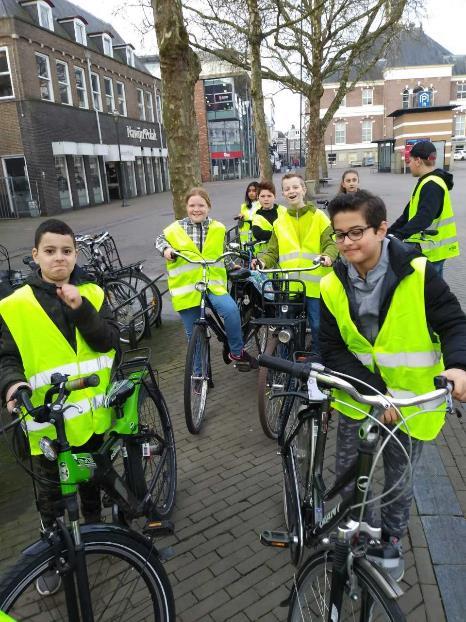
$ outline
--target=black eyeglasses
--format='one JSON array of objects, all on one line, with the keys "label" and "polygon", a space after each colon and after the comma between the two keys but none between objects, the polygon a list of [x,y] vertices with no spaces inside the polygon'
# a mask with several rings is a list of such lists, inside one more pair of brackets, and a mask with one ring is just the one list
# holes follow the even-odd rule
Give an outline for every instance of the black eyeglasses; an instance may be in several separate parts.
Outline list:
[{"label": "black eyeglasses", "polygon": [[359,227],[353,228],[346,232],[335,231],[330,236],[334,242],[339,243],[343,243],[347,236],[351,241],[357,241],[363,238],[364,233],[367,229],[374,228],[370,225],[365,227]]}]

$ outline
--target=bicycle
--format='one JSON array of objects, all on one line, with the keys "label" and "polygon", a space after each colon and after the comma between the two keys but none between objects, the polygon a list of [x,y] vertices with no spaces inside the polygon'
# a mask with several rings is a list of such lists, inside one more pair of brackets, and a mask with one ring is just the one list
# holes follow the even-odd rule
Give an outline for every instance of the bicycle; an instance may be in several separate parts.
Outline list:
[{"label": "bicycle", "polygon": [[[265,317],[253,320],[253,325],[267,326],[268,330],[267,342],[264,354],[286,359],[291,359],[295,351],[304,351],[310,347],[306,325],[306,298],[305,283],[299,279],[290,279],[289,275],[293,273],[308,272],[320,267],[320,258],[316,258],[314,266],[303,268],[281,269],[282,268],[259,269],[259,274],[271,274],[271,280],[263,282],[263,298],[262,305]],[[284,406],[284,400],[272,399],[275,393],[284,391],[287,377],[275,370],[269,370],[263,367],[258,370],[258,409],[260,422],[265,435],[272,439],[277,439],[279,431],[278,420],[281,410]],[[285,274],[289,278],[279,279],[280,274]]]},{"label": "bicycle", "polygon": [[[198,434],[201,429],[205,415],[208,389],[214,387],[211,363],[210,342],[212,332],[223,346],[223,359],[226,364],[230,364],[228,339],[225,330],[223,321],[209,301],[208,294],[209,279],[208,272],[209,267],[217,264],[227,257],[240,255],[239,251],[227,251],[214,260],[206,260],[195,255],[194,259],[175,249],[173,255],[181,258],[189,263],[202,266],[202,279],[196,283],[195,288],[200,294],[200,318],[195,321],[187,349],[184,380],[184,406],[185,418],[188,429],[191,434]],[[239,362],[234,364],[240,371],[249,371],[249,365]]]},{"label": "bicycle", "polygon": [[[140,620],[175,621],[173,594],[158,551],[148,537],[172,532],[171,525],[165,521],[148,521],[143,535],[129,529],[124,523],[80,525],[77,498],[77,484],[95,478],[118,505],[118,517],[128,519],[146,513],[152,508],[150,485],[141,500],[131,487],[134,480],[140,487],[143,477],[141,448],[159,438],[139,422],[135,403],[139,402],[142,387],[153,390],[151,372],[146,368],[148,376],[132,371],[125,381],[117,382],[107,394],[107,405],[115,407],[117,415],[115,425],[103,447],[97,452],[72,454],[66,435],[65,412],[76,405],[66,403],[67,397],[75,390],[98,385],[99,377],[93,375],[68,381],[66,375],[52,374],[50,388],[45,397],[43,406],[32,407],[29,388],[20,387],[14,396],[36,423],[51,422],[56,430],[56,441],[44,436],[39,443],[44,455],[57,463],[64,509],[69,519],[69,528],[62,518],[57,518],[52,527],[43,530],[40,540],[27,548],[18,561],[0,580],[0,609],[20,620],[66,620],[80,622],[127,620],[130,614]],[[35,581],[50,570],[60,575],[64,589],[44,598],[36,594]],[[123,443],[125,459],[125,478],[119,477],[112,465],[119,440]],[[3,432],[22,421],[24,415],[3,428]],[[136,444],[129,441],[138,439],[139,451]]]},{"label": "bicycle", "polygon": [[[285,434],[280,451],[285,481],[286,509],[288,516],[288,531],[262,531],[261,540],[266,545],[289,549],[292,563],[299,566],[305,547],[322,546],[307,559],[295,578],[289,600],[289,622],[296,622],[309,619],[330,620],[337,622],[344,620],[387,620],[402,622],[405,618],[396,601],[402,592],[397,583],[379,567],[366,557],[367,546],[381,539],[381,529],[372,527],[363,520],[363,510],[367,502],[369,489],[375,466],[383,448],[377,450],[381,425],[377,420],[378,415],[391,406],[404,407],[445,399],[447,412],[453,412],[450,384],[441,376],[434,379],[436,390],[411,398],[397,399],[379,395],[362,395],[345,379],[318,363],[303,363],[281,360],[263,355],[259,358],[259,363],[306,382],[310,376],[326,388],[322,400],[309,399],[301,390],[296,392],[298,398],[308,403],[297,413],[297,422]],[[329,489],[325,488],[322,476],[323,459],[330,411],[330,391],[333,387],[342,390],[359,402],[371,405],[373,409],[372,416],[362,420],[359,434],[360,443],[357,464]],[[307,425],[307,442],[303,445],[306,455],[305,481],[298,482],[295,447],[293,441],[306,425],[316,423],[313,435],[311,425]],[[327,513],[324,504],[338,495],[353,478],[356,482],[351,498],[345,498]]]}]

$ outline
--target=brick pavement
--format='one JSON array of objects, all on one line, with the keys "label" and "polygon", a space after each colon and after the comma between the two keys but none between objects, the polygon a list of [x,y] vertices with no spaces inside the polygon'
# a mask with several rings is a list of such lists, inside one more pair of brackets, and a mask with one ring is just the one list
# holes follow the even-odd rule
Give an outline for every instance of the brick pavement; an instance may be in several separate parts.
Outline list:
[{"label": "brick pavement", "polygon": [[[161,385],[168,402],[175,429],[178,457],[178,494],[174,516],[176,535],[161,541],[161,547],[173,543],[176,555],[165,564],[174,589],[179,622],[199,620],[272,621],[286,619],[286,610],[279,607],[291,584],[293,572],[287,553],[264,548],[258,542],[258,534],[264,528],[279,528],[283,526],[281,470],[274,443],[263,436],[257,416],[255,390],[256,372],[241,374],[224,365],[218,355],[214,359],[215,387],[209,396],[207,421],[201,435],[194,437],[188,434],[184,421],[182,398],[183,361],[185,346],[180,323],[168,312],[161,329],[154,331],[151,341],[154,362],[159,369]],[[450,565],[437,556],[433,565],[424,529],[430,514],[420,512],[414,506],[405,545],[407,570],[402,586],[405,592],[400,604],[411,622],[426,620],[440,622],[446,618],[438,584],[448,584]],[[0,454],[3,482],[0,494],[0,569],[16,557],[20,548],[36,537],[37,522],[29,483],[24,491],[20,487],[28,479],[15,468],[2,448]],[[453,419],[448,421],[436,445],[464,517],[466,506],[465,464],[466,436],[462,425]],[[127,252],[144,254],[138,244],[142,222],[153,207],[142,205],[135,205],[133,223],[116,208],[106,213],[89,210],[72,213],[77,225],[85,224],[88,230],[113,223],[117,235],[127,230]],[[462,284],[465,264],[461,261],[447,268],[447,278],[456,292],[464,299]],[[389,188],[394,176],[367,176],[367,187],[378,185]],[[7,240],[16,229],[0,223],[0,242]],[[331,436],[327,453],[330,469],[334,459],[334,440]],[[156,198],[158,210],[167,210],[167,196]],[[448,621],[464,620],[453,609],[449,614]],[[412,181],[397,176],[394,180],[409,187]],[[222,184],[212,185],[215,194],[221,194]],[[465,248],[466,226],[459,231]],[[241,184],[233,182],[236,193]],[[230,204],[223,208],[230,211],[234,208]],[[448,543],[449,533],[442,533]]]}]

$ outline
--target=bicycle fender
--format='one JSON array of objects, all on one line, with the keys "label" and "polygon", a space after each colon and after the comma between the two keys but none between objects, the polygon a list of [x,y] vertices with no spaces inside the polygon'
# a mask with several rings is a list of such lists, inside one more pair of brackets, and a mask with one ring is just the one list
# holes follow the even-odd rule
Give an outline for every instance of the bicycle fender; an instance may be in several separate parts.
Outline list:
[{"label": "bicycle fender", "polygon": [[364,569],[366,573],[370,575],[373,580],[380,586],[383,591],[385,596],[390,599],[398,599],[403,593],[403,591],[397,582],[377,564],[364,557],[359,558],[355,558],[353,563],[358,565]]}]

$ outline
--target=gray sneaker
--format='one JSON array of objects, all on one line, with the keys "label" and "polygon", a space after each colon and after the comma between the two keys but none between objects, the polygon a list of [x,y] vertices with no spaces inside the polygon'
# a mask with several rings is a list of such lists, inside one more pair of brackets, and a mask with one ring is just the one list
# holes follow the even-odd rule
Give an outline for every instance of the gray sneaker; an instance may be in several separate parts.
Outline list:
[{"label": "gray sneaker", "polygon": [[35,584],[37,592],[42,596],[47,596],[52,595],[58,592],[61,586],[61,577],[55,570],[49,570],[45,572],[37,579]]},{"label": "gray sneaker", "polygon": [[402,545],[400,540],[397,537],[391,536],[388,541],[383,540],[379,545],[373,547],[369,547],[367,551],[367,558],[378,565],[391,575],[393,579],[398,582],[403,578],[405,569]]}]

